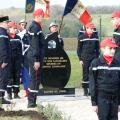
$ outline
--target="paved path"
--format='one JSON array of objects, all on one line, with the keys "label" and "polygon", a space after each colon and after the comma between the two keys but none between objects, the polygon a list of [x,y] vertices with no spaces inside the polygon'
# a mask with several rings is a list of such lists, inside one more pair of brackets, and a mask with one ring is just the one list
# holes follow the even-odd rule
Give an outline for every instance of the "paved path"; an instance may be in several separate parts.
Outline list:
[{"label": "paved path", "polygon": [[[63,114],[63,117],[70,118],[70,120],[98,120],[97,117],[96,113],[94,113],[91,109],[91,105],[90,98],[88,97],[84,97],[82,96],[82,92],[78,90],[77,90],[75,95],[65,95],[67,96],[63,95],[57,96],[58,95],[50,96],[40,96],[38,97],[38,101],[37,101],[39,105],[39,102],[42,103],[43,106],[47,106],[45,105],[50,104],[57,106],[59,111],[60,110]],[[3,107],[7,110],[28,110],[27,107],[27,99],[28,98],[24,97],[24,92],[22,92],[20,93],[21,99],[15,99],[17,100],[13,99],[12,101],[14,103],[10,106],[11,105],[4,105]],[[119,117],[120,119],[120,115],[119,113]]]}]

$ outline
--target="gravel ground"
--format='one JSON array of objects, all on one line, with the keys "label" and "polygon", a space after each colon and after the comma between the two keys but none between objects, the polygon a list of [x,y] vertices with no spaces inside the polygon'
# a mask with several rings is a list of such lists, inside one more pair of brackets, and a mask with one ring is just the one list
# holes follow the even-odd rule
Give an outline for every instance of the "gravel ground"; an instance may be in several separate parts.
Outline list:
[{"label": "gravel ground", "polygon": [[[48,105],[46,104],[51,104],[57,106],[59,111],[60,110],[63,113],[63,117],[66,118],[71,118],[68,120],[98,120],[96,113],[95,113],[91,110],[91,106],[90,97],[86,97],[82,96],[82,91],[80,90],[76,90],[76,94],[74,95],[61,95],[57,96],[59,95],[45,96],[38,96],[37,102],[43,105],[44,106]],[[27,109],[27,98],[23,96],[25,96],[24,90],[20,92],[21,99],[13,99],[12,102],[14,104],[10,105],[4,105],[3,107],[7,110],[23,110],[28,111],[26,110],[30,110],[32,109]],[[120,118],[120,113],[119,115],[119,120]],[[36,110],[35,108],[34,110]]]}]

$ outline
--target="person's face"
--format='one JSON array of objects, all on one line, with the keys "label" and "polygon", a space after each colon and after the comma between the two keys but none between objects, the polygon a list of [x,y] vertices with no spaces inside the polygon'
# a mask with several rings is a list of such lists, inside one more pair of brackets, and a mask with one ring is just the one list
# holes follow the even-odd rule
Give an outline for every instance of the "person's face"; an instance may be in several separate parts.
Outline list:
[{"label": "person's face", "polygon": [[86,31],[88,35],[94,34],[93,33],[94,29],[92,28],[86,28]]},{"label": "person's face", "polygon": [[45,16],[38,15],[40,16],[36,16],[36,19],[38,23],[41,23],[44,17]]},{"label": "person's face", "polygon": [[25,29],[26,25],[26,23],[20,23],[20,29],[23,30]]},{"label": "person's face", "polygon": [[58,31],[58,26],[53,26],[51,27],[50,28],[50,32],[52,32],[53,33]]},{"label": "person's face", "polygon": [[8,29],[8,22],[3,22],[1,23],[4,28],[7,29]]},{"label": "person's face", "polygon": [[9,32],[15,34],[17,30],[16,28],[12,27],[10,27],[9,30]]},{"label": "person's face", "polygon": [[116,25],[120,24],[120,18],[114,17],[115,18],[112,18],[111,22],[112,22],[114,29],[116,26]]},{"label": "person's face", "polygon": [[109,56],[112,57],[114,56],[116,48],[111,47],[107,46],[105,46],[105,47],[101,49],[103,53],[103,55]]}]

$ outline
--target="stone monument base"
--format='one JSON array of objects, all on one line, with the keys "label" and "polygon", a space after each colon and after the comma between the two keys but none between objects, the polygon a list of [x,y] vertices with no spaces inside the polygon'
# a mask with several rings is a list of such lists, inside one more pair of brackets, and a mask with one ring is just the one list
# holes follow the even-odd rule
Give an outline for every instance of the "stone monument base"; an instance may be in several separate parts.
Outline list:
[{"label": "stone monument base", "polygon": [[41,88],[43,89],[39,89],[38,96],[47,95],[66,95],[75,94],[75,88],[61,88],[63,89],[57,88]]}]

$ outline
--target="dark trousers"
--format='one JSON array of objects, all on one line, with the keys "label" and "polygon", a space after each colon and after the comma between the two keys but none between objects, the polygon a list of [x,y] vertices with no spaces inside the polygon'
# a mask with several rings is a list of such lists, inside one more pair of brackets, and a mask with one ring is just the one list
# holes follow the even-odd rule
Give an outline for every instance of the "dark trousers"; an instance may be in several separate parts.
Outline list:
[{"label": "dark trousers", "polygon": [[118,48],[117,49],[115,53],[115,57],[114,55],[115,59],[117,59],[120,63],[120,47]]},{"label": "dark trousers", "polygon": [[[33,58],[29,58],[29,62],[30,74],[30,81],[28,89],[28,104],[32,104],[30,103],[36,104],[36,99],[39,88],[40,83],[42,74],[41,71],[41,66],[36,72],[33,67],[34,65],[34,63]],[[42,65],[41,63],[40,66]]]},{"label": "dark trousers", "polygon": [[5,68],[1,69],[3,68],[0,68],[0,91],[5,91],[10,80],[10,68],[9,63]]},{"label": "dark trousers", "polygon": [[98,98],[98,116],[99,120],[118,120],[118,99],[107,99],[99,97]]},{"label": "dark trousers", "polygon": [[91,61],[92,60],[83,60],[83,76],[82,87],[85,88],[89,88],[89,69]]},{"label": "dark trousers", "polygon": [[12,92],[12,88],[14,93],[18,93],[19,91],[20,79],[21,65],[21,57],[17,56],[13,56],[15,57],[12,57],[11,64],[11,78],[7,86],[7,92],[10,93]]}]

